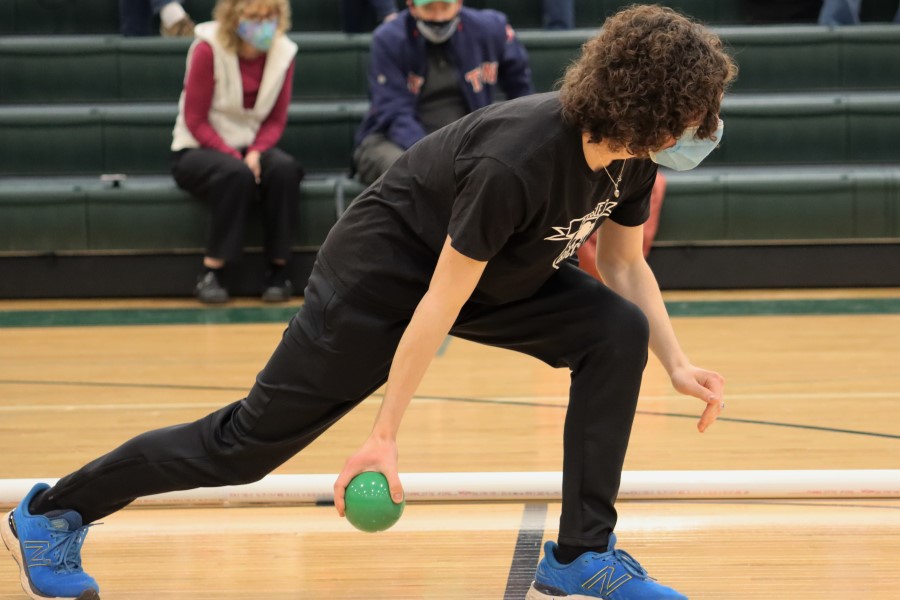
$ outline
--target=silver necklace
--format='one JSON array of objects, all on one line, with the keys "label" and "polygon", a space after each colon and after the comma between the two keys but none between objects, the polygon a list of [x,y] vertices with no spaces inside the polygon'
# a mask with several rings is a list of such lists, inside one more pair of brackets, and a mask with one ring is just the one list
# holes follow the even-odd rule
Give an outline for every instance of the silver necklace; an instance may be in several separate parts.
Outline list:
[{"label": "silver necklace", "polygon": [[614,197],[619,199],[620,193],[619,188],[619,184],[621,183],[624,171],[625,165],[628,162],[624,160],[621,169],[617,179],[614,180],[607,169],[605,165],[603,166],[604,170],[612,183],[614,187]]}]

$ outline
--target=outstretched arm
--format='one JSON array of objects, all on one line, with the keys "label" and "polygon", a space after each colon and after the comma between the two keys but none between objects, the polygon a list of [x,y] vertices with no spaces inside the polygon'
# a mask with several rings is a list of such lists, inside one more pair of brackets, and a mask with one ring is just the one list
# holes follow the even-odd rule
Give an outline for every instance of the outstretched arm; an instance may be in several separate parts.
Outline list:
[{"label": "outstretched arm", "polygon": [[487,263],[469,258],[454,249],[448,236],[440,255],[427,292],[419,303],[400,341],[392,362],[384,398],[371,434],[360,450],[348,459],[334,486],[335,505],[341,517],[345,515],[344,492],[352,477],[364,471],[380,471],[387,478],[394,502],[399,503],[404,496],[398,474],[396,437],[404,414],[433,357],[453,325],[463,305],[471,295],[481,277]]},{"label": "outstretched arm", "polygon": [[703,432],[715,421],[724,407],[723,398],[724,379],[718,373],[693,366],[679,345],[661,295],[656,279],[643,257],[642,250],[643,228],[622,226],[608,219],[602,226],[602,232],[598,237],[597,266],[606,284],[623,297],[638,305],[648,318],[650,325],[650,348],[659,359],[669,375],[676,390],[704,401],[706,405],[698,424],[699,431]]}]

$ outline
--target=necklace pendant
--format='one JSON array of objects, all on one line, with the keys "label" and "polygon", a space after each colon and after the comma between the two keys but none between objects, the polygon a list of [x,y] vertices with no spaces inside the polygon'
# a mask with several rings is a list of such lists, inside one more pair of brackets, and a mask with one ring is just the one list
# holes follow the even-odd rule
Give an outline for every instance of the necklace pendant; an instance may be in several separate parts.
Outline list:
[{"label": "necklace pendant", "polygon": [[615,198],[619,198],[620,194],[619,190],[617,188],[614,192],[614,196]]}]

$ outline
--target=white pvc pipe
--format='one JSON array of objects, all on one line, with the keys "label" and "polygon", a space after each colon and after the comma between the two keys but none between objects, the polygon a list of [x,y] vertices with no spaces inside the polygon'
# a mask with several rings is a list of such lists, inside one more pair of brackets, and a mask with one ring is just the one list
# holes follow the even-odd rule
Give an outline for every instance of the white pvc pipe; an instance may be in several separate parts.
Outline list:
[{"label": "white pvc pipe", "polygon": [[[853,498],[900,498],[900,470],[831,470],[729,471],[632,471],[623,473],[619,499],[764,499]],[[457,472],[453,473],[401,473],[407,501],[560,501],[562,474],[558,472]],[[173,492],[137,499],[134,506],[175,507],[246,505],[293,505],[331,502],[335,474],[310,474],[306,475],[270,475],[253,484]],[[15,506],[37,480],[55,484],[55,479],[0,479],[0,506]]]}]

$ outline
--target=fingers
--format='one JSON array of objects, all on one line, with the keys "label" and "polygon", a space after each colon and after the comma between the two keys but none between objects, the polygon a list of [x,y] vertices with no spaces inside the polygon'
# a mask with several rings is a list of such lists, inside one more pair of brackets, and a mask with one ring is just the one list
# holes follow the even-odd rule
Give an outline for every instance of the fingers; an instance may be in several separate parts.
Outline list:
[{"label": "fingers", "polygon": [[255,181],[258,185],[261,180],[261,166],[258,160],[253,158],[249,156],[244,157],[244,162],[245,164],[254,176]]},{"label": "fingers", "polygon": [[706,372],[700,381],[698,386],[702,392],[696,396],[705,401],[707,405],[702,414],[697,426],[700,433],[703,433],[711,425],[715,422],[725,407],[725,403],[723,399],[724,389],[724,380],[719,374],[711,372]]},{"label": "fingers", "polygon": [[333,487],[334,504],[340,517],[344,517],[346,508],[345,503],[345,492],[346,488],[353,476],[350,472],[344,469],[339,475]]},{"label": "fingers", "polygon": [[706,431],[706,429],[716,421],[721,412],[724,408],[724,403],[714,399],[707,401],[707,405],[702,414],[698,426],[698,431],[702,433]]},{"label": "fingers", "polygon": [[724,395],[724,378],[720,375],[716,373],[709,373],[705,380],[702,382],[705,388],[709,390],[712,399],[721,403]]},{"label": "fingers", "polygon": [[396,443],[392,441],[387,443],[376,438],[370,438],[357,453],[347,459],[333,487],[333,493],[335,508],[341,517],[346,516],[346,503],[345,492],[355,476],[366,471],[374,471],[382,473],[387,480],[392,499],[396,503],[402,502],[404,495],[403,488],[398,476]]},{"label": "fingers", "polygon": [[392,499],[392,500],[396,505],[402,502],[404,498],[404,491],[398,475],[395,471],[389,473],[385,472],[384,474],[388,482]]},{"label": "fingers", "polygon": [[705,402],[706,406],[697,425],[698,431],[703,432],[716,421],[724,408],[724,378],[716,372],[693,368],[686,372],[678,373],[676,386],[682,393],[693,396]]}]

